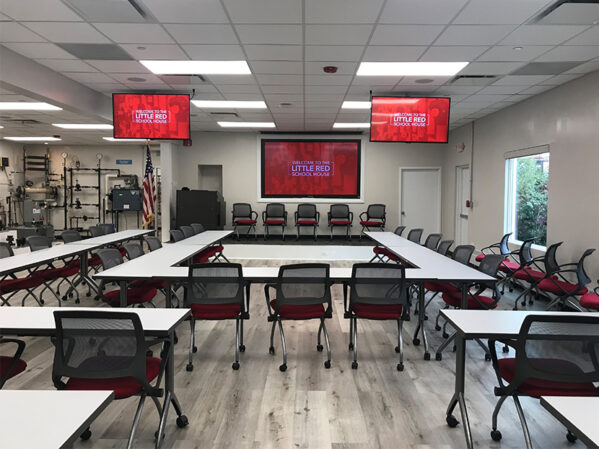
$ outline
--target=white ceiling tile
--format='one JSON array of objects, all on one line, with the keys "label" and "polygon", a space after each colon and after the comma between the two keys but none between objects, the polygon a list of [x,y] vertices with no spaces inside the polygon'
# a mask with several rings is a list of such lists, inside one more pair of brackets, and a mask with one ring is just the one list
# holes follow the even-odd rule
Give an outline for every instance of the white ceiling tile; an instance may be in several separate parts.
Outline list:
[{"label": "white ceiling tile", "polygon": [[479,91],[475,94],[470,96],[463,100],[460,104],[483,104],[488,105],[496,103],[504,100],[510,96],[507,94],[499,95],[488,94],[484,94]]},{"label": "white ceiling tile", "polygon": [[552,77],[552,75],[515,75],[511,76],[507,75],[492,84],[495,85],[501,85],[530,86],[541,83],[546,80]]},{"label": "white ceiling tile", "polygon": [[303,64],[299,61],[250,61],[250,66],[253,74],[303,74]]},{"label": "white ceiling tile", "polygon": [[108,39],[89,24],[88,23],[68,22],[23,22],[24,25],[52,42],[59,43],[109,43]]},{"label": "white ceiling tile", "polygon": [[256,85],[254,78],[250,75],[210,75],[205,77],[209,81],[216,85],[221,85],[232,84],[237,85],[241,84],[248,85]]},{"label": "white ceiling tile", "polygon": [[306,61],[359,61],[363,52],[364,48],[363,46],[313,46],[307,45],[305,48],[305,57]]},{"label": "white ceiling tile", "polygon": [[514,26],[508,25],[449,25],[435,42],[435,45],[493,45],[505,37],[508,33],[514,29]]},{"label": "white ceiling tile", "polygon": [[224,4],[229,13],[231,20],[235,23],[302,23],[302,2],[295,0],[254,0],[250,1],[228,0],[224,0]]},{"label": "white ceiling tile", "polygon": [[157,90],[166,91],[172,89],[167,84],[163,83],[156,83],[134,82],[125,83],[125,86],[132,90],[141,91],[146,91],[150,90],[154,91]]},{"label": "white ceiling tile", "polygon": [[162,60],[166,59],[179,60],[188,60],[187,56],[178,45],[155,44],[153,45],[127,44],[120,44],[121,47],[134,58],[140,60]]},{"label": "white ceiling tile", "polygon": [[114,61],[108,60],[87,60],[86,62],[97,69],[102,72],[109,73],[150,73],[147,68],[146,68],[137,61],[126,61],[118,60]]},{"label": "white ceiling tile", "polygon": [[5,43],[4,46],[31,59],[38,59],[42,58],[47,59],[76,59],[74,56],[55,45],[50,43]]},{"label": "white ceiling tile", "polygon": [[[124,84],[130,84],[135,83],[133,84],[140,87],[138,88],[143,88],[144,85],[162,85],[164,84],[161,79],[157,76],[152,74],[146,73],[142,74],[136,73],[115,73],[110,75],[113,79]],[[142,78],[146,81],[142,82],[134,82],[127,79],[129,78]]]},{"label": "white ceiling tile", "polygon": [[325,85],[306,85],[305,90],[306,95],[319,94],[344,94],[348,90],[348,86],[341,86],[333,85],[335,86]]},{"label": "white ceiling tile", "polygon": [[518,93],[518,92],[522,91],[523,87],[521,86],[499,86],[494,85],[488,86],[483,88],[477,93],[484,94],[509,95]]},{"label": "white ceiling tile", "polygon": [[343,94],[306,94],[305,97],[305,101],[309,102],[318,101],[322,101],[334,103],[342,103],[344,96]]},{"label": "white ceiling tile", "polygon": [[230,25],[224,25],[202,24],[197,25],[183,24],[166,24],[165,27],[170,34],[175,38],[178,43],[185,44],[238,44],[237,38]]},{"label": "white ceiling tile", "polygon": [[18,21],[81,21],[84,20],[59,0],[3,0],[0,3],[0,11]]},{"label": "white ceiling tile", "polygon": [[257,95],[260,96],[260,91],[257,85],[253,84],[221,84],[218,89],[224,94],[251,94],[255,96]]},{"label": "white ceiling tile", "polygon": [[4,43],[9,42],[46,42],[46,40],[37,34],[29,30],[23,26],[15,22],[3,22],[0,28],[0,42]]},{"label": "white ceiling tile", "polygon": [[272,103],[279,104],[282,102],[293,102],[291,103],[299,102],[303,102],[304,98],[303,94],[265,94],[264,97],[267,102]]},{"label": "white ceiling tile", "polygon": [[353,23],[374,23],[376,20],[384,0],[370,0],[366,1],[360,0],[305,0],[305,22],[308,23],[346,24]]},{"label": "white ceiling tile", "polygon": [[309,75],[324,75],[323,66],[334,66],[338,69],[336,73],[338,75],[354,75],[358,66],[357,63],[351,62],[339,62],[332,60],[334,61],[320,62],[306,62],[304,65],[305,73]]},{"label": "white ceiling tile", "polygon": [[245,52],[250,60],[280,60],[295,61],[302,60],[302,46],[296,45],[244,45]]},{"label": "white ceiling tile", "polygon": [[292,75],[288,74],[276,75],[264,74],[260,74],[256,76],[257,81],[261,84],[271,84],[284,85],[289,84],[294,85],[303,83],[303,75]]},{"label": "white ceiling tile", "polygon": [[569,1],[567,2],[559,2],[558,7],[551,12],[551,14],[545,16],[539,20],[539,23],[544,24],[589,24],[599,19],[599,6],[596,2],[590,1],[575,2]]},{"label": "white ceiling tile", "polygon": [[[422,85],[415,84],[411,85],[401,85],[397,84],[392,90],[393,93],[408,93],[413,94],[418,93],[423,94],[435,91],[439,86],[435,85],[426,84]],[[377,91],[374,88],[373,91]]]},{"label": "white ceiling tile", "polygon": [[372,25],[305,25],[305,41],[306,45],[364,45],[367,41],[370,35],[372,29]]},{"label": "white ceiling tile", "polygon": [[427,48],[426,46],[371,46],[373,45],[367,47],[363,57],[363,61],[370,62],[394,62],[417,61]]},{"label": "white ceiling tile", "polygon": [[515,47],[521,50],[517,50],[512,46],[494,46],[478,58],[478,61],[530,61],[534,59],[553,48],[553,46],[527,46]]},{"label": "white ceiling tile", "polygon": [[97,70],[85,62],[81,60],[75,59],[39,59],[36,61],[56,71],[61,72],[97,72]]},{"label": "white ceiling tile", "polygon": [[95,90],[102,92],[115,92],[117,93],[127,88],[123,84],[114,82],[112,83],[86,83],[87,86]]},{"label": "white ceiling tile", "polygon": [[378,25],[375,29],[372,37],[370,41],[370,45],[400,45],[404,46],[415,45],[428,45],[432,43],[443,30],[444,27],[440,25]]},{"label": "white ceiling tile", "polygon": [[266,94],[299,94],[303,93],[303,85],[277,85],[261,84],[262,91]]},{"label": "white ceiling tile", "polygon": [[559,25],[523,25],[515,30],[508,36],[499,43],[503,45],[521,46],[525,45],[557,45],[569,39],[585,30],[585,26]]},{"label": "white ceiling tile", "polygon": [[352,80],[353,76],[346,75],[332,74],[327,75],[323,74],[324,75],[307,75],[304,77],[306,85],[336,85],[338,86],[349,85]]},{"label": "white ceiling tile", "polygon": [[[440,86],[444,84],[448,81],[454,77],[436,77],[414,76],[406,76],[401,79],[398,84],[397,87],[405,85],[415,85],[420,87],[425,88],[429,85],[434,86]],[[427,83],[417,82],[424,79],[431,81]]]},{"label": "white ceiling tile", "polygon": [[583,74],[599,70],[599,60],[593,60],[575,67],[565,72],[565,74]]},{"label": "white ceiling tile", "polygon": [[486,50],[490,47],[485,46],[432,46],[420,57],[419,61],[438,62],[465,62],[474,60]]},{"label": "white ceiling tile", "polygon": [[67,72],[69,73],[64,73],[64,75],[79,82],[84,84],[91,83],[114,83],[115,79],[105,74],[101,73],[93,73],[71,72]]},{"label": "white ceiling tile", "polygon": [[169,36],[161,26],[157,24],[139,24],[117,23],[94,23],[93,25],[104,34],[113,41],[117,43],[161,44],[167,44],[174,43],[173,39]]},{"label": "white ceiling tile", "polygon": [[380,23],[417,24],[447,24],[460,10],[467,0],[396,0],[392,1],[387,1],[380,18]]},{"label": "white ceiling tile", "polygon": [[448,86],[443,86],[439,88],[436,92],[440,95],[451,95],[455,94],[462,95],[470,95],[475,93],[482,89],[480,86],[456,86],[446,85]]},{"label": "white ceiling tile", "polygon": [[536,95],[546,91],[554,88],[556,86],[550,85],[537,85],[525,89],[520,92],[521,93],[525,95],[531,95],[529,94]]},{"label": "white ceiling tile", "polygon": [[590,28],[586,31],[566,42],[567,45],[599,45],[599,25]]},{"label": "white ceiling tile", "polygon": [[236,25],[235,27],[240,39],[243,44],[302,44],[302,27],[299,25]]},{"label": "white ceiling tile", "polygon": [[552,2],[548,0],[503,0],[499,2],[495,0],[476,0],[469,3],[454,20],[454,24],[520,24],[526,21]]},{"label": "white ceiling tile", "polygon": [[400,81],[402,77],[398,76],[358,76],[353,79],[352,85],[371,86],[371,87],[378,86],[388,86],[392,87]]},{"label": "white ceiling tile", "polygon": [[459,75],[500,75],[509,74],[523,65],[523,62],[474,62],[466,66],[463,70],[459,72]]},{"label": "white ceiling tile", "polygon": [[245,56],[240,45],[206,45],[189,44],[185,45],[182,45],[183,50],[188,54],[191,59],[198,60],[244,60]]},{"label": "white ceiling tile", "polygon": [[599,46],[558,46],[541,56],[534,61],[538,62],[577,61],[587,61],[599,57]]},{"label": "white ceiling tile", "polygon": [[547,85],[554,86],[563,84],[573,80],[580,77],[580,74],[560,74],[546,80],[539,84],[543,85]]},{"label": "white ceiling tile", "polygon": [[228,23],[228,19],[221,4],[218,0],[202,0],[200,5],[197,0],[143,0],[143,2],[153,15],[162,23]]}]

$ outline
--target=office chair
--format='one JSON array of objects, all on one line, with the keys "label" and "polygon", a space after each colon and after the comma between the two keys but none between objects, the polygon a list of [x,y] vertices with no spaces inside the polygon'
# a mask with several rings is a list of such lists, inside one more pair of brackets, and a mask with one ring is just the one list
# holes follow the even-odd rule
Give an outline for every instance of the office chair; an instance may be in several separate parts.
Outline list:
[{"label": "office chair", "polygon": [[162,248],[162,244],[161,240],[157,237],[153,236],[146,236],[145,235],[144,240],[148,246],[148,248],[150,252]]},{"label": "office chair", "polygon": [[428,235],[425,241],[424,246],[429,249],[436,251],[440,241],[441,241],[442,235],[443,234],[437,233],[438,234],[433,233]]},{"label": "office chair", "polygon": [[333,239],[333,232],[335,227],[344,227],[346,231],[346,237],[351,241],[351,228],[353,220],[353,213],[349,210],[349,206],[345,204],[332,204],[329,211],[327,216],[331,234],[331,239]]},{"label": "office chair", "polygon": [[178,242],[184,239],[185,239],[185,235],[182,233],[184,232],[179,229],[171,229],[170,232],[171,242]]},{"label": "office chair", "polygon": [[410,241],[420,244],[421,237],[423,232],[423,228],[414,228],[409,231],[407,238]]},{"label": "office chair", "polygon": [[370,231],[373,229],[380,231],[384,231],[386,220],[386,206],[383,204],[372,204],[367,207],[367,211],[360,213],[360,223],[362,227],[360,234],[360,240],[365,231]]},{"label": "office chair", "polygon": [[16,352],[11,356],[0,356],[0,390],[2,389],[7,380],[26,370],[27,364],[21,357],[25,348],[25,342],[21,340],[4,338],[0,336],[0,345],[5,344],[9,344],[11,343],[16,345]]},{"label": "office chair", "polygon": [[449,250],[455,241],[451,240],[445,240],[440,242],[437,248],[437,252],[442,255],[447,256]]},{"label": "office chair", "polygon": [[287,217],[288,215],[285,209],[285,205],[281,203],[269,203],[266,207],[265,211],[262,212],[262,219],[265,232],[264,237],[265,241],[269,235],[271,227],[281,227],[282,234],[282,239],[285,240],[285,229],[287,225]]},{"label": "office chair", "polygon": [[297,241],[300,237],[300,227],[313,227],[313,232],[314,240],[317,240],[317,231],[319,223],[320,216],[320,212],[318,212],[314,204],[307,203],[303,203],[298,205],[297,209],[294,214],[295,218],[295,224],[297,231]]},{"label": "office chair", "polygon": [[[372,259],[370,259],[369,263],[372,263],[377,260],[384,263],[391,261],[398,263],[400,262],[400,258],[394,253],[385,246],[375,246],[373,249],[374,255]],[[400,237],[403,232],[406,226],[399,226],[395,229],[394,233]]]},{"label": "office chair", "polygon": [[475,260],[478,262],[482,261],[487,254],[495,254],[510,255],[511,251],[508,246],[509,238],[512,234],[511,232],[506,234],[501,238],[500,242],[490,245],[481,249],[481,253],[476,256]]},{"label": "office chair", "polygon": [[[13,275],[0,281],[0,301],[2,301],[1,306],[8,306],[11,298],[19,292],[24,290],[26,292],[21,303],[23,306],[28,296],[33,297],[36,302],[41,306],[43,302],[34,292],[35,289],[44,283],[44,278],[39,276],[34,275],[18,278]],[[12,248],[8,243],[2,242],[0,244],[0,260],[14,255]],[[9,295],[5,297],[6,293]]]},{"label": "office chair", "polygon": [[232,218],[232,224],[238,240],[239,240],[239,227],[247,227],[246,237],[248,236],[253,229],[255,239],[257,238],[256,231],[256,225],[258,216],[257,212],[253,211],[249,203],[233,203]]}]

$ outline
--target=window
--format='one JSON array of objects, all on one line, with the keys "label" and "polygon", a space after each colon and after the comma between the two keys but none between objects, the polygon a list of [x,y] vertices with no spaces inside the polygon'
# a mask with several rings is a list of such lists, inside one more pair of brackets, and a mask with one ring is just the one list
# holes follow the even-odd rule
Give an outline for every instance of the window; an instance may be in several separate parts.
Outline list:
[{"label": "window", "polygon": [[549,169],[549,152],[506,159],[506,189],[505,212],[505,226],[506,232],[513,232],[512,239],[522,241],[533,238],[535,244],[546,247],[548,185]]}]

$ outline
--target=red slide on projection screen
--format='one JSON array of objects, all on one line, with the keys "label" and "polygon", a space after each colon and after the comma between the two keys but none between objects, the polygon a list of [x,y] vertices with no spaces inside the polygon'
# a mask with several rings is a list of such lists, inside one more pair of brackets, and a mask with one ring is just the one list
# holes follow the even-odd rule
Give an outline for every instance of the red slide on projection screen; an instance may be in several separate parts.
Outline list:
[{"label": "red slide on projection screen", "polygon": [[314,197],[319,198],[359,198],[360,192],[360,140],[262,140],[262,198],[269,198]]},{"label": "red slide on projection screen", "polygon": [[434,143],[446,143],[448,139],[450,98],[411,98],[389,97],[372,97],[370,137],[370,141],[387,142],[411,142]]},{"label": "red slide on projection screen", "polygon": [[114,138],[166,139],[190,139],[190,113],[189,96],[182,94],[113,94],[113,114]]}]

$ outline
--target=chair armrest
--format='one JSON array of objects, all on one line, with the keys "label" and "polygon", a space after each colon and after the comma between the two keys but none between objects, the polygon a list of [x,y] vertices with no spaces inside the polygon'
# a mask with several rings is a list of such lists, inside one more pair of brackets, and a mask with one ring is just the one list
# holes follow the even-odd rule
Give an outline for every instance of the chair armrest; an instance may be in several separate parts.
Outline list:
[{"label": "chair armrest", "polygon": [[[365,221],[368,218],[367,213],[368,212],[364,212],[360,213],[359,217],[361,221]],[[366,219],[363,218],[363,216],[366,216]]]},{"label": "chair armrest", "polygon": [[296,210],[294,213],[294,219],[297,224],[298,215],[298,213]]},{"label": "chair armrest", "polygon": [[327,221],[330,225],[331,221],[331,213],[329,212],[327,212]]},{"label": "chair armrest", "polygon": [[350,211],[349,214],[349,218],[350,222],[353,222],[353,212]]},{"label": "chair armrest", "polygon": [[599,295],[599,286],[598,286],[594,289],[594,293],[598,295]]},{"label": "chair armrest", "polygon": [[320,218],[320,213],[318,210],[316,213],[316,219],[317,223],[319,222]]},{"label": "chair armrest", "polygon": [[266,216],[266,211],[262,211],[262,218],[263,222],[265,222]]},{"label": "chair armrest", "polygon": [[250,220],[253,215],[254,218],[253,219],[257,221],[258,217],[258,213],[256,211],[252,211],[250,215]]},{"label": "chair armrest", "polygon": [[270,289],[276,289],[276,285],[274,284],[265,284],[264,290],[265,294],[266,301],[269,314],[269,316],[273,316],[273,312],[270,304],[271,300],[270,295]]}]

